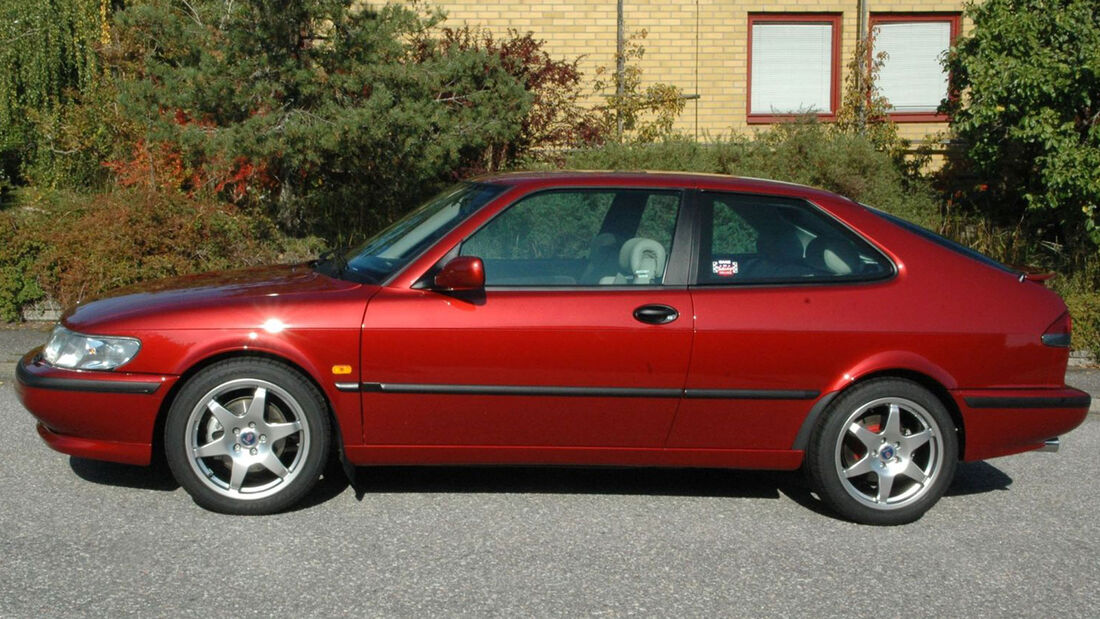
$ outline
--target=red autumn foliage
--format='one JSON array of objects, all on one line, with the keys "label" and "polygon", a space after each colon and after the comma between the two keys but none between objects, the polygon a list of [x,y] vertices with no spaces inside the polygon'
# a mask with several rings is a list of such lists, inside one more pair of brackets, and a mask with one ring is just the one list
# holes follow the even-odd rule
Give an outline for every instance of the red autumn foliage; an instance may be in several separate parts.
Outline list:
[{"label": "red autumn foliage", "polygon": [[[170,142],[149,142],[144,139],[139,139],[134,143],[131,158],[104,162],[103,165],[112,171],[119,186],[129,188],[136,187],[164,191],[179,191],[192,198],[202,188],[209,188],[232,202],[240,202],[250,191],[268,189],[277,184],[268,171],[268,164],[263,161],[252,161],[245,157],[236,157],[230,165],[218,160],[207,160],[200,164],[191,164],[186,161],[177,144]],[[211,123],[193,120],[182,110],[176,110],[171,116],[177,124],[208,127]]]},{"label": "red autumn foliage", "polygon": [[33,266],[31,275],[49,295],[63,305],[69,305],[117,287],[159,278],[274,261],[278,258],[273,241],[278,234],[270,221],[224,203],[189,198],[176,191],[161,192],[142,186],[91,196],[78,196],[58,209],[49,225],[33,225],[25,231],[44,246]]}]

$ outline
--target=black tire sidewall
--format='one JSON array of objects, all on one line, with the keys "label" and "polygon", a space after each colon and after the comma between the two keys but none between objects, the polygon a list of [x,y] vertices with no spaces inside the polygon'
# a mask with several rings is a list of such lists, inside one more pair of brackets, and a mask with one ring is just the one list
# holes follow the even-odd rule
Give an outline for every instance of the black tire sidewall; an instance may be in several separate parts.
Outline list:
[{"label": "black tire sidewall", "polygon": [[[843,517],[859,523],[877,525],[893,525],[909,523],[918,519],[940,499],[953,480],[958,458],[958,441],[956,424],[938,397],[917,383],[905,379],[883,378],[856,385],[840,395],[818,422],[810,441],[806,461],[807,472],[812,486],[827,505]],[[861,503],[848,494],[836,470],[834,462],[837,439],[845,430],[842,426],[850,414],[860,406],[870,401],[886,397],[904,398],[917,403],[927,411],[935,424],[943,453],[942,467],[931,488],[916,501],[903,507],[889,510],[876,509]]]},{"label": "black tire sidewall", "polygon": [[[284,364],[269,359],[252,358],[228,360],[216,363],[202,370],[187,380],[174,399],[167,415],[164,433],[165,457],[174,477],[199,505],[210,510],[228,514],[259,515],[280,512],[297,503],[313,488],[324,469],[330,448],[331,428],[324,398],[313,384],[297,371]],[[243,500],[224,496],[209,488],[191,467],[187,433],[187,423],[192,411],[202,397],[217,386],[229,381],[244,378],[263,380],[277,385],[288,392],[300,405],[310,432],[309,450],[302,462],[299,474],[281,490],[266,498]]]}]

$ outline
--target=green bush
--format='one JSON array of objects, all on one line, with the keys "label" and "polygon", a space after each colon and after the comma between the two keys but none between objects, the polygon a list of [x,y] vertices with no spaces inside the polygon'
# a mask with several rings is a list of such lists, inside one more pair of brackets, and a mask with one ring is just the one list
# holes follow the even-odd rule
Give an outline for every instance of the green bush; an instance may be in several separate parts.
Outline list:
[{"label": "green bush", "polygon": [[171,276],[257,264],[300,261],[317,252],[317,240],[288,241],[265,216],[243,213],[232,205],[198,202],[174,192],[156,192],[145,189],[129,189],[95,195],[54,192],[42,194],[23,191],[19,207],[0,214],[0,319],[18,321],[22,308],[47,296],[66,306],[128,284]]},{"label": "green bush", "polygon": [[122,184],[148,183],[192,194],[214,195],[235,204],[263,209],[287,231],[300,234],[318,230],[337,242],[379,228],[442,184],[494,164],[489,158],[520,138],[533,99],[521,79],[508,71],[500,52],[443,42],[433,37],[440,17],[422,14],[396,3],[379,6],[347,0],[245,0],[240,2],[147,0],[129,5],[116,16],[121,44],[141,60],[133,78],[119,82],[119,103],[138,126],[147,127],[134,146],[131,158],[111,164]]},{"label": "green bush", "polygon": [[48,168],[52,159],[65,150],[51,131],[42,129],[54,125],[64,109],[95,87],[103,75],[96,54],[96,48],[108,35],[105,6],[100,0],[52,0],[46,3],[23,0],[0,0],[0,82],[0,191],[6,178],[12,181],[22,180],[27,165]]},{"label": "green bush", "polygon": [[953,132],[968,145],[951,173],[960,178],[956,188],[983,217],[1009,227],[1019,227],[1032,238],[1028,244],[1044,242],[1057,249],[1062,264],[1076,271],[1095,259],[1100,239],[1100,30],[1100,10],[1096,0],[986,0],[969,4],[965,12],[974,22],[974,31],[956,42],[947,62],[958,95],[947,102]]},{"label": "green bush", "polygon": [[1067,276],[1060,276],[1051,280],[1051,287],[1063,297],[1073,319],[1073,334],[1072,345],[1074,349],[1091,351],[1093,359],[1100,361],[1100,290],[1096,289],[1095,282],[1100,280],[1100,275],[1094,271],[1100,270],[1100,264],[1094,264]]},{"label": "green bush", "polygon": [[21,319],[21,309],[43,298],[45,294],[33,272],[37,257],[42,248],[41,242],[29,230],[33,225],[7,213],[0,213],[0,321],[13,322]]},{"label": "green bush", "polygon": [[759,134],[754,138],[735,136],[702,143],[686,138],[674,138],[651,144],[613,144],[571,152],[552,164],[572,169],[690,171],[775,179],[823,188],[894,213],[934,229],[939,227],[940,208],[928,184],[907,178],[888,155],[877,150],[868,137],[837,131],[828,126],[812,122],[784,124]]},{"label": "green bush", "polygon": [[1077,350],[1086,350],[1091,352],[1094,360],[1100,360],[1100,292],[1073,292],[1063,294],[1073,320],[1072,347]]}]

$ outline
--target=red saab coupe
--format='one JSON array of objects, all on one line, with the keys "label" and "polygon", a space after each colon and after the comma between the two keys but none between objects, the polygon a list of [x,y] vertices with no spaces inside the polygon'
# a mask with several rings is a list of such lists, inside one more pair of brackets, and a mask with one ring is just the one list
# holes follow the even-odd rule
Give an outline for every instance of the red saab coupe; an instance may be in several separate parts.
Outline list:
[{"label": "red saab coupe", "polygon": [[330,253],[314,263],[201,275],[143,285],[68,310],[44,347],[29,352],[17,367],[18,393],[50,447],[80,457],[147,465],[161,449],[179,483],[206,509],[243,514],[271,513],[291,506],[311,489],[334,453],[352,465],[519,464],[804,469],[818,496],[842,516],[864,523],[895,524],[916,520],[944,494],[959,462],[1058,446],[1057,436],[1083,423],[1090,396],[1064,384],[1071,324],[1064,302],[1040,282],[893,216],[826,192],[788,184],[718,176],[656,173],[529,173],[487,177],[453,187],[354,250]]}]

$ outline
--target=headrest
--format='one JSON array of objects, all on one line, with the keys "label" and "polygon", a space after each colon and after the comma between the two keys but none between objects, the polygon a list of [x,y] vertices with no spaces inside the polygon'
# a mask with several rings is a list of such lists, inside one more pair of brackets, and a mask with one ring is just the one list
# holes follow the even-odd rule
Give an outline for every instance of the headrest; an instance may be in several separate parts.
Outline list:
[{"label": "headrest", "polygon": [[785,229],[778,231],[769,231],[760,234],[757,240],[758,253],[770,262],[780,264],[787,264],[803,260],[803,248],[801,242],[793,230]]},{"label": "headrest", "polygon": [[843,239],[818,237],[808,245],[806,253],[807,263],[814,268],[838,275],[847,275],[855,272],[860,264],[860,258],[858,252],[851,242]]},{"label": "headrest", "polygon": [[663,246],[655,240],[641,237],[636,237],[629,240],[622,246],[619,256],[620,268],[623,273],[633,274],[635,283],[650,283],[663,275],[666,261],[666,252]]}]

